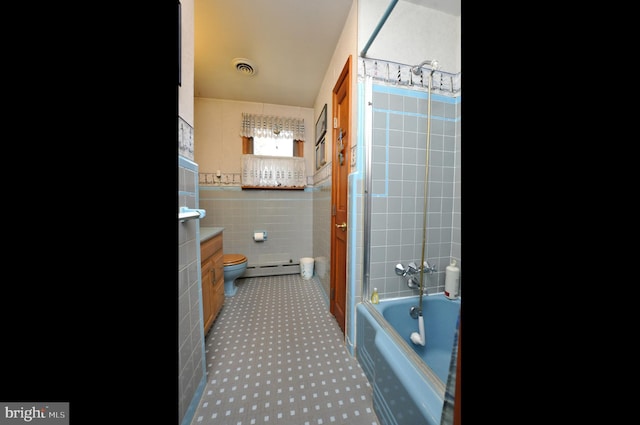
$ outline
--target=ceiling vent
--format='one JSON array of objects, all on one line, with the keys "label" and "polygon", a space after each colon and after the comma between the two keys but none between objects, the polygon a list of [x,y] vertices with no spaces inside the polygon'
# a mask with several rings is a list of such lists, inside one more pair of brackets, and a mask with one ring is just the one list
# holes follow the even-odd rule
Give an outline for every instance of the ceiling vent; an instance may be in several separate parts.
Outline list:
[{"label": "ceiling vent", "polygon": [[250,76],[256,74],[256,68],[251,61],[245,58],[233,58],[232,63],[237,72],[244,75]]}]

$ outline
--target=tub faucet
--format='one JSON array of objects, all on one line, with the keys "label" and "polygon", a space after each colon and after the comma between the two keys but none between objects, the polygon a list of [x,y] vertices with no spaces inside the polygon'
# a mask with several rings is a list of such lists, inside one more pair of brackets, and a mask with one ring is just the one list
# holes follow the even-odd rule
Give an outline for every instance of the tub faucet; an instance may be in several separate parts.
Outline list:
[{"label": "tub faucet", "polygon": [[395,272],[398,276],[402,276],[407,282],[408,287],[413,289],[419,287],[419,281],[415,276],[421,271],[414,262],[410,262],[407,267],[403,267],[401,263],[398,263],[395,267]]},{"label": "tub faucet", "polygon": [[[404,268],[400,262],[395,266],[395,270],[396,274],[403,277],[408,277],[406,276],[412,277],[421,272],[423,270],[417,266],[414,262],[410,262],[407,266],[408,267]],[[430,265],[426,259],[423,265],[424,272],[430,274],[437,271],[435,265]]]}]

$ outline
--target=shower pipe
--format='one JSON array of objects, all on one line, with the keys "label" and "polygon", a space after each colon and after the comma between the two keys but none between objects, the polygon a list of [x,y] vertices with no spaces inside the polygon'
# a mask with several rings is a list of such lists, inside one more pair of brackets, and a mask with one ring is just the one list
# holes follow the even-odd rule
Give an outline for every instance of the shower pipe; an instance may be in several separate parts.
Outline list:
[{"label": "shower pipe", "polygon": [[[425,166],[424,191],[423,202],[423,227],[421,262],[419,269],[420,273],[419,294],[419,303],[417,311],[418,327],[419,331],[411,333],[410,340],[417,345],[425,346],[426,340],[422,307],[423,303],[424,283],[425,254],[426,238],[426,227],[428,188],[429,178],[428,180],[429,162],[430,134],[431,114],[431,88],[434,69],[432,69],[428,78],[428,93],[427,116],[427,128]],[[437,67],[437,61],[426,61],[412,68],[412,72],[417,75],[421,74],[421,69],[424,64],[429,63],[432,68]]]},{"label": "shower pipe", "polygon": [[369,39],[360,54],[361,57],[365,57],[367,52],[374,40],[377,36],[380,30],[385,23],[391,12],[399,0],[392,0],[388,6]]},{"label": "shower pipe", "polygon": [[422,239],[422,247],[420,267],[419,301],[418,311],[420,316],[422,316],[422,309],[424,286],[424,269],[425,257],[426,235],[428,186],[429,182],[428,176],[429,170],[429,162],[431,115],[431,90],[433,73],[437,65],[437,61],[434,60],[430,61],[426,61],[411,69],[417,74],[416,69],[419,71],[422,66],[426,63],[430,63],[433,68],[429,73],[428,80],[427,123],[426,146],[425,169],[423,201],[423,224],[422,228],[423,232]]}]

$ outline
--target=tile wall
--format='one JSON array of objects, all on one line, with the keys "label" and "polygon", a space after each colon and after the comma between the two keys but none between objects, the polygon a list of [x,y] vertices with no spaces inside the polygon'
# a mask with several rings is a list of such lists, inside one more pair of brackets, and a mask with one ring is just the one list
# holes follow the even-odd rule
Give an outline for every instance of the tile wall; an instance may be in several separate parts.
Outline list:
[{"label": "tile wall", "polygon": [[[238,187],[220,188],[200,185],[199,194],[200,208],[207,210],[206,217],[200,220],[200,226],[224,227],[223,253],[240,253],[247,257],[248,267],[261,265],[293,262],[298,263],[301,257],[313,257],[313,191],[309,188],[302,190],[243,190]],[[267,240],[259,242],[254,241],[253,236],[255,232],[267,232]]]},{"label": "tile wall", "polygon": [[[328,304],[330,291],[331,233],[331,198],[332,182],[330,177],[318,183],[314,186],[313,207],[313,255],[315,262],[314,267],[316,275],[320,281],[326,297],[327,304]],[[325,168],[330,170],[331,163]]]},{"label": "tile wall", "polygon": [[[190,423],[194,411],[206,382],[204,360],[204,338],[202,321],[200,272],[199,229],[200,220],[195,219],[183,222],[177,221],[178,231],[178,338],[179,362],[179,415],[184,425]],[[186,206],[190,208],[198,208],[198,166],[187,158],[178,156],[178,206]]]},{"label": "tile wall", "polygon": [[[427,92],[373,84],[373,118],[371,174],[372,178],[370,257],[370,288],[377,287],[381,298],[402,297],[416,295],[418,290],[409,288],[405,280],[395,274],[394,267],[397,263],[407,264],[414,261],[419,266],[422,255],[424,196],[427,132]],[[456,258],[462,271],[460,232],[460,97],[455,98],[432,94],[431,101],[431,132],[429,158],[426,240],[425,259],[437,266],[437,272],[432,275],[425,275],[427,293],[443,292],[444,288],[444,272],[451,258]]]}]

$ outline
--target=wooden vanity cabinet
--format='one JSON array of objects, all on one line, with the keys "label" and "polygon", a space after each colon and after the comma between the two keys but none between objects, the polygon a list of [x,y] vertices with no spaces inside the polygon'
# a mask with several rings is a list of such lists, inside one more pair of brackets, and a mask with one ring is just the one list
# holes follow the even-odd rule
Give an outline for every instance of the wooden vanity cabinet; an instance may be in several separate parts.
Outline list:
[{"label": "wooden vanity cabinet", "polygon": [[205,241],[200,244],[201,254],[202,294],[204,335],[208,333],[224,302],[224,272],[223,245],[222,232]]}]

